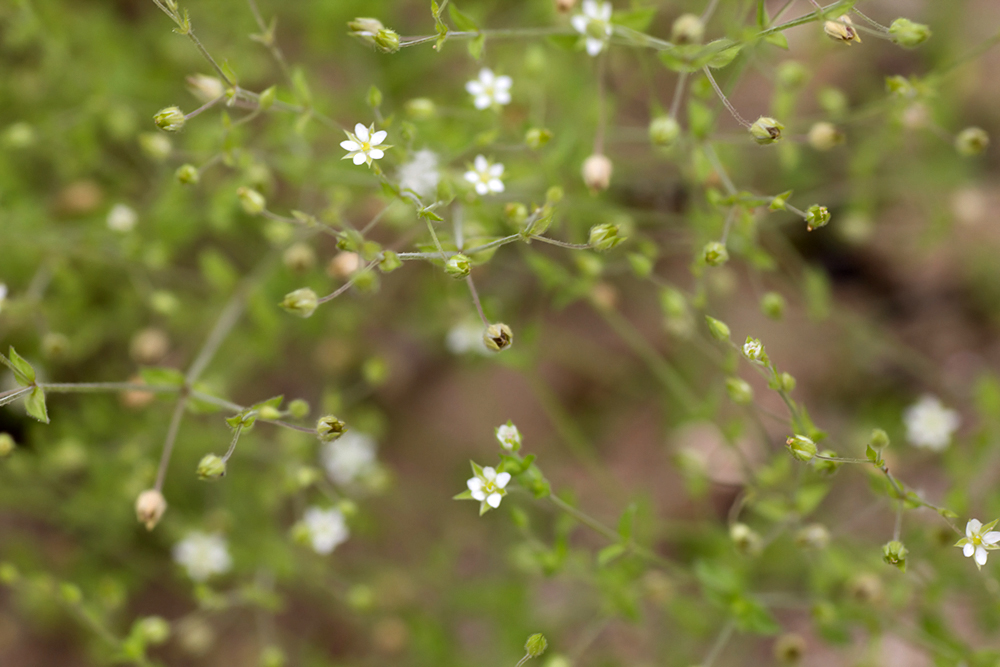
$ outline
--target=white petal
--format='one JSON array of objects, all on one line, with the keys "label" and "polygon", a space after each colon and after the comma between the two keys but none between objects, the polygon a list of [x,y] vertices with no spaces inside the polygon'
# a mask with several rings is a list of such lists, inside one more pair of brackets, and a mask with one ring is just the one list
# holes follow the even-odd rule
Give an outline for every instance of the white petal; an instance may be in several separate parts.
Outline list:
[{"label": "white petal", "polygon": [[487,94],[483,93],[484,94],[477,95],[474,99],[474,105],[477,109],[482,110],[487,108],[491,106],[493,101],[491,97]]},{"label": "white petal", "polygon": [[481,489],[483,485],[483,481],[478,477],[474,477],[467,480],[467,486],[469,490],[474,492]]},{"label": "white petal", "polygon": [[479,79],[481,83],[488,87],[495,81],[495,76],[491,69],[487,68],[481,68],[479,75]]},{"label": "white petal", "polygon": [[588,37],[586,41],[586,51],[591,56],[596,56],[604,49],[604,41],[597,39]]},{"label": "white petal", "polygon": [[480,489],[472,491],[472,498],[478,501],[482,501],[486,499],[486,493]]},{"label": "white petal", "polygon": [[496,481],[497,486],[502,489],[506,487],[509,482],[511,478],[510,473],[506,472],[502,472],[497,474]]},{"label": "white petal", "polygon": [[359,152],[353,156],[353,161],[355,165],[360,165],[368,161],[366,156],[363,152]]},{"label": "white petal", "polygon": [[970,542],[971,543],[966,543],[963,547],[963,553],[965,557],[970,557],[974,554],[975,549],[974,545]]},{"label": "white petal", "polygon": [[595,18],[599,16],[598,4],[596,0],[584,0],[582,4],[582,9],[583,13],[589,17],[593,17]]},{"label": "white petal", "polygon": [[496,90],[494,94],[494,99],[497,104],[504,105],[511,103],[511,97],[510,93],[505,90]]},{"label": "white petal", "polygon": [[512,80],[510,76],[503,75],[497,78],[493,85],[496,90],[509,90],[512,85]]},{"label": "white petal", "polygon": [[491,176],[498,178],[502,176],[504,172],[504,165],[500,162],[490,166],[487,173]]},{"label": "white petal", "polygon": [[374,148],[369,151],[368,155],[373,159],[380,159],[384,157],[384,151],[378,148]]},{"label": "white petal", "polygon": [[475,187],[476,191],[479,195],[486,195],[489,193],[489,189],[486,184],[480,181],[476,183]]},{"label": "white petal", "polygon": [[491,467],[483,467],[483,477],[488,481],[494,481],[497,476],[496,470]]},{"label": "white petal", "polygon": [[474,161],[474,166],[477,172],[484,172],[488,170],[489,164],[486,158],[482,155],[477,155]]},{"label": "white petal", "polygon": [[488,182],[488,189],[495,193],[499,193],[504,192],[505,188],[504,184],[501,180],[497,179],[493,179]]},{"label": "white petal", "polygon": [[986,564],[988,556],[987,550],[984,547],[980,546],[976,548],[975,556],[975,560],[977,564],[981,566]]},{"label": "white petal", "polygon": [[387,131],[376,131],[371,137],[370,142],[371,145],[376,146],[384,142],[387,137]]},{"label": "white petal", "polygon": [[369,141],[369,132],[367,127],[360,123],[355,125],[355,134],[357,138],[363,142]]},{"label": "white petal", "polygon": [[[486,501],[489,506],[495,509],[501,504],[502,496],[498,493],[493,493],[487,497]],[[983,561],[985,563],[985,557]]]},{"label": "white petal", "polygon": [[464,173],[464,178],[471,183],[476,183],[480,181],[480,178],[477,172],[473,171],[468,171]]},{"label": "white petal", "polygon": [[608,21],[612,18],[613,8],[611,2],[604,2],[601,6],[600,10],[599,15],[604,21]]},{"label": "white petal", "polygon": [[361,146],[356,142],[349,140],[345,140],[340,143],[340,146],[346,150],[352,152],[361,150]]},{"label": "white petal", "polygon": [[587,24],[591,22],[587,20],[587,17],[582,14],[577,14],[569,20],[570,23],[577,32],[586,35],[587,33]]},{"label": "white petal", "polygon": [[966,536],[970,538],[979,533],[982,528],[982,524],[979,520],[975,519],[970,519],[967,524],[966,531]]},{"label": "white petal", "polygon": [[983,535],[982,539],[985,544],[991,545],[995,544],[1000,541],[1000,531],[991,531]]},{"label": "white petal", "polygon": [[467,91],[471,94],[475,96],[483,94],[485,91],[485,87],[477,80],[472,80],[467,82],[465,87]]}]

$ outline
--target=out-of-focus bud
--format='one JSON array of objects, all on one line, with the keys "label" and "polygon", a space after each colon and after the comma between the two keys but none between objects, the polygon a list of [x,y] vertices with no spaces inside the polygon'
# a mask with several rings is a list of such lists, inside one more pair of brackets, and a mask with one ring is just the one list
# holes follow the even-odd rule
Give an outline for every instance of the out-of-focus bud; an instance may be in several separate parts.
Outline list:
[{"label": "out-of-focus bud", "polygon": [[48,358],[53,359],[58,359],[64,356],[69,349],[70,343],[69,339],[66,335],[56,332],[49,332],[44,335],[41,341],[41,346],[43,354]]},{"label": "out-of-focus bud", "polygon": [[771,319],[777,321],[783,318],[786,307],[786,301],[783,296],[779,293],[771,291],[765,294],[762,298],[760,304],[761,312]]},{"label": "out-of-focus bud", "polygon": [[383,252],[378,264],[380,270],[384,273],[389,273],[401,267],[402,262],[395,251],[387,250]]},{"label": "out-of-focus bud", "polygon": [[225,85],[221,79],[215,77],[199,74],[188,76],[186,80],[189,91],[202,103],[207,103],[222,97],[225,93]]},{"label": "out-of-focus bud", "polygon": [[383,53],[394,53],[400,50],[400,44],[399,35],[393,30],[384,28],[377,32],[374,39],[376,48]]},{"label": "out-of-focus bud", "polygon": [[747,405],[753,402],[754,394],[752,387],[744,379],[732,377],[726,379],[726,390],[731,400],[735,403],[741,405]]},{"label": "out-of-focus bud", "polygon": [[525,648],[527,655],[533,658],[540,656],[547,650],[547,641],[543,634],[537,633],[530,636],[526,641]]},{"label": "out-of-focus bud", "polygon": [[831,216],[827,208],[818,204],[810,206],[807,210],[805,219],[808,231],[812,231],[828,224],[831,218]]},{"label": "out-of-focus bud", "polygon": [[295,399],[289,403],[288,411],[291,416],[297,419],[305,418],[310,413],[310,407],[308,402],[303,399]]},{"label": "out-of-focus bud", "polygon": [[327,267],[327,274],[331,277],[345,279],[354,274],[357,270],[361,268],[361,258],[358,253],[345,251],[337,254],[329,263]]},{"label": "out-of-focus bud", "polygon": [[161,133],[148,132],[140,135],[138,139],[141,150],[152,160],[159,162],[166,160],[170,155],[172,151],[172,145],[170,139]]},{"label": "out-of-focus bud", "polygon": [[737,551],[743,555],[752,556],[758,555],[762,550],[763,546],[763,542],[760,536],[748,526],[742,523],[734,523],[730,528],[730,537]]},{"label": "out-of-focus bud", "polygon": [[605,190],[609,187],[613,169],[612,161],[602,154],[593,154],[586,159],[582,168],[582,176],[585,183],[592,192],[596,192]]},{"label": "out-of-focus bud", "polygon": [[886,91],[894,96],[911,99],[917,96],[917,92],[916,88],[911,81],[904,77],[899,75],[886,76]]},{"label": "out-of-focus bud", "polygon": [[844,142],[845,136],[836,126],[831,123],[825,121],[816,123],[810,128],[808,135],[808,140],[811,147],[819,151],[827,151]]},{"label": "out-of-focus bud", "polygon": [[173,106],[162,109],[157,113],[153,117],[154,122],[158,128],[166,132],[179,132],[187,121],[183,112],[179,107]]},{"label": "out-of-focus bud", "polygon": [[880,450],[890,445],[890,439],[887,433],[883,429],[877,428],[872,431],[869,440],[869,444],[874,448]]},{"label": "out-of-focus bud", "polygon": [[318,298],[316,294],[312,289],[306,288],[301,288],[286,295],[279,306],[288,312],[303,318],[308,318],[313,314],[318,305]]},{"label": "out-of-focus bud", "polygon": [[199,479],[210,481],[216,480],[226,475],[227,469],[226,462],[220,457],[214,454],[204,455],[197,467],[196,472]]},{"label": "out-of-focus bud", "polygon": [[815,442],[806,436],[800,435],[796,435],[786,439],[786,444],[793,457],[800,461],[807,462],[813,459],[818,451]]},{"label": "out-of-focus bud", "polygon": [[5,129],[0,137],[4,146],[13,149],[23,149],[29,147],[34,144],[37,138],[37,134],[34,128],[29,124],[25,122],[18,122],[9,126]]},{"label": "out-of-focus bud", "polygon": [[566,13],[572,10],[576,4],[576,0],[555,0],[556,7],[559,12]]},{"label": "out-of-focus bud", "polygon": [[334,441],[338,439],[348,430],[345,422],[332,415],[328,415],[318,419],[316,427],[316,433],[319,440],[324,443]]},{"label": "out-of-focus bud", "polygon": [[660,303],[664,313],[665,327],[669,333],[683,339],[688,339],[694,334],[696,323],[686,298],[682,292],[672,287],[664,287],[660,293]]},{"label": "out-of-focus bud", "polygon": [[136,623],[136,628],[137,634],[141,636],[145,642],[151,645],[160,645],[167,641],[170,635],[170,622],[159,616],[151,616],[140,619]]},{"label": "out-of-focus bud", "polygon": [[486,328],[483,337],[483,342],[490,351],[498,352],[508,348],[512,345],[513,339],[512,329],[507,325],[503,323],[493,323]]},{"label": "out-of-focus bud", "polygon": [[537,150],[547,145],[552,138],[553,134],[548,128],[531,128],[526,132],[525,141],[529,148],[533,150]]},{"label": "out-of-focus bud", "polygon": [[984,152],[988,146],[990,141],[989,136],[984,129],[976,127],[970,127],[961,131],[957,136],[955,140],[955,146],[957,151],[964,156],[974,156]]},{"label": "out-of-focus bud", "polygon": [[797,383],[794,377],[785,371],[778,376],[777,389],[786,393],[791,393],[795,388]]},{"label": "out-of-focus bud", "polygon": [[853,42],[861,43],[861,39],[849,16],[844,15],[834,20],[829,20],[824,23],[824,32],[833,40],[849,45]]},{"label": "out-of-focus bud", "polygon": [[715,318],[706,315],[705,319],[710,333],[716,340],[723,341],[727,341],[730,339],[731,331],[727,324]]},{"label": "out-of-focus bud", "polygon": [[678,17],[673,23],[671,33],[673,41],[678,44],[700,44],[704,35],[704,24],[698,15],[687,13]]},{"label": "out-of-focus bud", "polygon": [[808,80],[810,75],[810,71],[805,65],[800,62],[792,60],[781,62],[777,69],[777,81],[783,87],[789,89],[797,89],[804,85]]},{"label": "out-of-focus bud", "polygon": [[373,47],[375,46],[375,37],[378,32],[384,29],[384,26],[378,19],[360,17],[348,22],[348,26],[350,35]]},{"label": "out-of-focus bud", "polygon": [[152,530],[161,519],[167,508],[167,504],[161,492],[154,489],[149,489],[141,493],[136,500],[135,509],[138,521],[144,525],[147,530]]},{"label": "out-of-focus bud", "polygon": [[198,168],[191,164],[184,164],[177,169],[175,173],[175,177],[180,184],[187,185],[193,185],[198,183],[200,179],[200,174]]},{"label": "out-of-focus bud", "polygon": [[924,104],[919,102],[915,102],[906,106],[901,115],[901,121],[903,126],[907,129],[912,131],[922,129],[928,125],[930,118],[930,113],[928,107]]},{"label": "out-of-focus bud", "polygon": [[852,597],[857,601],[861,603],[876,603],[880,601],[883,595],[883,586],[881,580],[877,575],[870,573],[861,573],[852,579],[849,583],[849,591]]},{"label": "out-of-focus bud", "polygon": [[407,101],[404,106],[407,115],[417,120],[425,120],[434,116],[436,112],[436,105],[430,98],[414,98]]},{"label": "out-of-focus bud", "polygon": [[787,633],[780,636],[775,642],[773,649],[775,658],[779,663],[791,665],[799,663],[804,655],[806,648],[806,643],[803,637],[797,634],[791,633]]},{"label": "out-of-focus bud", "polygon": [[260,652],[259,663],[260,667],[285,667],[288,663],[287,657],[283,650],[279,647],[274,645],[268,645]]},{"label": "out-of-focus bud", "polygon": [[456,279],[462,279],[470,275],[472,266],[468,257],[463,254],[459,253],[449,257],[445,264],[445,271],[452,277]]},{"label": "out-of-focus bud", "polygon": [[752,125],[749,131],[756,142],[761,145],[771,144],[781,139],[781,132],[785,126],[774,118],[761,116]]},{"label": "out-of-focus bud", "polygon": [[702,251],[702,258],[705,263],[710,266],[720,266],[729,261],[729,254],[724,244],[714,241],[706,244]]},{"label": "out-of-focus bud", "polygon": [[906,571],[906,558],[908,551],[901,541],[893,540],[883,546],[883,561],[887,564],[894,566],[904,572]]},{"label": "out-of-focus bud", "polygon": [[679,137],[681,132],[681,127],[677,120],[672,116],[667,115],[665,116],[658,116],[651,121],[649,127],[649,133],[650,141],[655,145],[666,147],[673,145]]},{"label": "out-of-focus bud", "polygon": [[315,253],[310,245],[302,242],[298,242],[288,247],[283,254],[283,261],[286,267],[297,272],[303,272],[309,270],[315,265],[316,259]]},{"label": "out-of-focus bud", "polygon": [[135,362],[142,364],[154,364],[162,359],[169,350],[170,343],[169,338],[163,330],[156,328],[147,328],[136,333],[130,341],[129,349],[130,355]]},{"label": "out-of-focus bud", "polygon": [[592,227],[590,231],[588,242],[591,248],[600,251],[608,251],[626,240],[626,237],[620,235],[620,230],[618,225],[611,223],[604,223]]},{"label": "out-of-focus bud", "polygon": [[247,187],[240,187],[237,191],[237,195],[240,203],[245,212],[249,215],[254,216],[260,215],[266,209],[266,199],[261,193],[254,189]]},{"label": "out-of-focus bud", "polygon": [[505,207],[505,214],[508,220],[512,224],[516,227],[520,227],[524,225],[528,218],[528,209],[523,203],[517,202],[510,202]]},{"label": "out-of-focus bud", "polygon": [[818,550],[822,550],[828,546],[830,539],[830,534],[827,528],[821,524],[814,523],[806,526],[801,529],[796,533],[795,540],[796,544],[803,548]]},{"label": "out-of-focus bud", "polygon": [[16,443],[11,435],[7,433],[0,433],[0,459],[8,457],[14,450],[16,446]]},{"label": "out-of-focus bud", "polygon": [[893,42],[905,48],[915,48],[930,38],[932,34],[929,26],[913,22],[905,18],[898,18],[892,22],[889,28],[889,34],[892,38]]}]

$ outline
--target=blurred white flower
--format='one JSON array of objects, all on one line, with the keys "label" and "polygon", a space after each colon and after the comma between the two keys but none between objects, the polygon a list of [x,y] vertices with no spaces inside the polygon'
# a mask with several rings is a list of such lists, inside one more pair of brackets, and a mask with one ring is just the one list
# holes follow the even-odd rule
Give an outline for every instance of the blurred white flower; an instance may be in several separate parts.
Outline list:
[{"label": "blurred white flower", "polygon": [[430,197],[436,194],[440,178],[437,155],[433,152],[425,149],[416,152],[410,161],[400,166],[398,173],[400,190],[411,190],[421,197]]},{"label": "blurred white flower", "polygon": [[0,283],[0,311],[1,313],[6,302],[8,291],[7,285],[4,283]]},{"label": "blurred white flower", "polygon": [[496,76],[489,68],[484,68],[479,71],[478,79],[467,82],[466,89],[474,98],[474,103],[477,109],[486,109],[494,105],[504,105],[509,104],[511,100],[510,89],[512,85],[512,79],[508,76]]},{"label": "blurred white flower", "polygon": [[762,365],[766,365],[767,361],[767,356],[760,340],[748,337],[745,342],[742,349],[744,356],[750,361]]},{"label": "blurred white flower", "polygon": [[186,569],[188,576],[195,581],[203,582],[213,575],[226,573],[231,569],[232,562],[225,539],[218,533],[205,534],[199,531],[192,531],[183,540],[174,546],[172,554],[175,561]]},{"label": "blurred white flower", "polygon": [[344,516],[341,511],[334,509],[324,510],[318,507],[309,507],[304,514],[303,523],[307,531],[312,548],[318,553],[324,555],[331,553],[336,547],[348,539],[349,533]]},{"label": "blurred white flower", "polygon": [[505,488],[511,478],[510,473],[505,472],[497,473],[493,467],[484,467],[476,475],[467,481],[467,486],[473,499],[481,502],[481,512],[485,511],[485,506],[495,509],[500,505],[502,497],[506,495]]},{"label": "blurred white flower", "polygon": [[610,2],[598,2],[594,0],[584,0],[582,7],[582,14],[574,15],[571,19],[571,23],[575,30],[586,37],[586,49],[589,55],[596,56],[603,50],[613,31],[610,20],[614,11]]},{"label": "blurred white flower", "polygon": [[355,127],[354,133],[347,132],[348,140],[342,141],[340,146],[349,152],[343,159],[351,158],[356,166],[366,162],[370,167],[372,161],[384,157],[383,149],[389,146],[381,146],[387,137],[387,131],[374,131],[374,126],[366,127],[359,122]]},{"label": "blurred white flower", "polygon": [[970,519],[967,524],[966,531],[966,537],[958,541],[956,545],[963,548],[964,557],[975,557],[975,561],[978,568],[986,564],[988,556],[988,550],[994,550],[1000,548],[1000,531],[993,531],[992,528],[997,524],[996,520],[984,526],[981,522],[975,519]]},{"label": "blurred white flower", "polygon": [[935,396],[925,395],[915,404],[906,409],[903,417],[907,433],[907,439],[913,446],[939,451],[945,449],[949,444],[953,433],[958,429],[960,421],[958,413],[943,406]]},{"label": "blurred white flower", "polygon": [[469,320],[456,324],[447,332],[445,344],[451,354],[459,355],[474,352],[487,356],[491,354],[483,340],[483,325],[478,321]]},{"label": "blurred white flower", "polygon": [[326,444],[321,452],[322,462],[328,474],[333,481],[341,485],[348,484],[374,467],[376,462],[376,442],[371,436],[353,431],[348,431],[338,439]]},{"label": "blurred white flower", "polygon": [[509,451],[514,451],[519,450],[522,443],[522,437],[518,429],[511,421],[496,428],[496,437],[503,448]]},{"label": "blurred white flower", "polygon": [[477,193],[482,196],[492,193],[502,193],[505,188],[501,178],[504,172],[504,165],[500,163],[492,164],[482,155],[478,155],[475,159],[473,168],[465,173],[465,179],[474,185]]},{"label": "blurred white flower", "polygon": [[113,231],[124,233],[132,231],[137,223],[138,217],[134,209],[125,204],[119,203],[112,207],[108,214],[106,222],[108,227]]}]

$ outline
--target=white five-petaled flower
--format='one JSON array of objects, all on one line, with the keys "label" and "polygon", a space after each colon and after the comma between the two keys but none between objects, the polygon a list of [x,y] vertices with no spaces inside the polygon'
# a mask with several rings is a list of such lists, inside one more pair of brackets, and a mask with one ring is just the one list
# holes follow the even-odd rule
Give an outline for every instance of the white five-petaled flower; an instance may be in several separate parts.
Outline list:
[{"label": "white five-petaled flower", "polygon": [[506,495],[505,489],[511,478],[510,473],[504,472],[497,473],[495,469],[491,467],[479,468],[473,464],[474,476],[467,481],[467,486],[472,498],[481,502],[480,514],[485,513],[489,508],[496,509],[500,505],[502,497]]},{"label": "white five-petaled flower", "polygon": [[124,233],[131,231],[137,223],[138,217],[134,209],[125,204],[119,203],[112,207],[108,214],[106,221],[109,228],[113,231]]},{"label": "white five-petaled flower", "polygon": [[474,184],[476,191],[479,195],[486,195],[492,193],[500,193],[504,191],[505,187],[501,179],[504,172],[504,165],[500,163],[491,164],[483,155],[478,155],[475,159],[473,168],[465,173],[465,179]]},{"label": "white five-petaled flower", "polygon": [[599,2],[595,0],[584,0],[582,7],[582,13],[572,16],[571,23],[575,30],[586,37],[586,49],[589,55],[596,56],[603,50],[613,31],[610,21],[613,10],[611,2]]},{"label": "white five-petaled flower", "polygon": [[511,99],[510,89],[512,85],[512,79],[508,76],[496,76],[490,68],[484,68],[479,71],[478,79],[467,82],[465,88],[473,96],[475,107],[480,110],[489,108],[494,105],[505,105],[510,103]]},{"label": "white five-petaled flower", "polygon": [[958,413],[954,410],[945,408],[937,397],[925,395],[918,402],[906,409],[903,417],[907,433],[907,440],[916,447],[926,448],[935,451],[940,451],[946,448],[950,442],[952,434],[958,429],[960,421]]},{"label": "white five-petaled flower", "polygon": [[997,524],[997,520],[985,525],[976,519],[972,519],[967,522],[966,537],[958,541],[955,546],[962,547],[964,556],[969,557],[974,556],[977,568],[981,568],[987,561],[989,550],[1000,549],[1000,531],[992,531],[993,527]]},{"label": "white five-petaled flower", "polygon": [[516,426],[510,420],[506,423],[496,428],[496,437],[503,448],[509,451],[515,451],[519,449],[522,443],[522,437]]},{"label": "white five-petaled flower", "polygon": [[436,193],[440,178],[440,174],[438,170],[438,157],[434,152],[426,149],[415,152],[409,161],[400,166],[398,172],[400,190],[411,190],[421,197],[431,197]]},{"label": "white five-petaled flower", "polygon": [[206,534],[199,531],[192,531],[183,540],[175,545],[172,552],[173,560],[185,568],[189,577],[194,581],[203,582],[213,575],[227,573],[231,567],[232,563],[225,538],[219,533]]},{"label": "white five-petaled flower", "polygon": [[321,459],[326,470],[331,479],[338,484],[342,485],[350,483],[360,476],[370,471],[376,464],[376,442],[371,436],[355,431],[348,431],[341,437],[326,444],[321,453]]},{"label": "white five-petaled flower", "polygon": [[340,146],[349,152],[343,159],[351,158],[356,166],[366,162],[370,167],[372,161],[384,157],[384,149],[390,147],[382,145],[387,136],[387,131],[374,131],[374,125],[367,127],[358,122],[355,127],[354,133],[347,132],[348,140],[342,141]]},{"label": "white five-petaled flower", "polygon": [[303,524],[306,529],[312,549],[322,555],[329,554],[339,545],[348,539],[349,533],[343,513],[337,509],[324,510],[318,507],[311,507],[306,510],[303,519]]}]

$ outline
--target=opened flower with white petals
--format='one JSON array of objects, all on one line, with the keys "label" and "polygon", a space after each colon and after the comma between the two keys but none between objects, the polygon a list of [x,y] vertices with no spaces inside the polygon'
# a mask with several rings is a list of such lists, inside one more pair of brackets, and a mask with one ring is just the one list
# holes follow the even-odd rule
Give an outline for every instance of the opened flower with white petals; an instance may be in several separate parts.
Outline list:
[{"label": "opened flower with white petals", "polygon": [[466,83],[466,90],[473,96],[475,108],[482,110],[495,105],[508,105],[511,101],[510,89],[512,85],[512,79],[508,76],[496,76],[490,68],[484,68],[479,71],[478,80],[472,80]]},{"label": "opened flower with white petals", "polygon": [[387,131],[374,131],[374,125],[367,127],[359,123],[355,127],[354,133],[347,132],[348,140],[342,141],[340,146],[349,152],[343,159],[352,159],[355,165],[366,163],[370,166],[373,160],[381,159],[384,155],[384,150],[392,146],[382,145],[387,137]]},{"label": "opened flower with white petals", "polygon": [[329,554],[339,545],[346,541],[350,535],[343,512],[335,508],[326,510],[316,507],[311,507],[306,510],[302,522],[307,534],[310,545],[316,553],[323,555]]},{"label": "opened flower with white petals", "polygon": [[613,29],[610,20],[614,11],[610,2],[598,2],[594,0],[584,0],[582,7],[582,14],[573,15],[571,22],[574,29],[586,37],[586,50],[589,55],[596,56],[602,51],[613,33]]},{"label": "opened flower with white petals", "polygon": [[995,520],[984,526],[979,520],[972,519],[967,522],[966,537],[958,541],[955,546],[962,547],[964,556],[969,557],[974,557],[978,569],[987,563],[989,550],[1000,549],[1000,531],[992,530],[999,521]]},{"label": "opened flower with white petals", "polygon": [[454,499],[472,499],[480,502],[480,516],[489,510],[498,508],[502,499],[507,493],[505,489],[511,479],[511,474],[506,472],[497,472],[493,467],[481,467],[472,462],[474,476],[467,481],[468,490],[459,494]]},{"label": "opened flower with white petals", "polygon": [[477,155],[471,169],[465,173],[465,180],[476,186],[476,191],[481,195],[487,195],[491,193],[503,192],[504,188],[503,183],[500,179],[503,174],[503,165],[498,162],[492,165],[483,155]]}]

